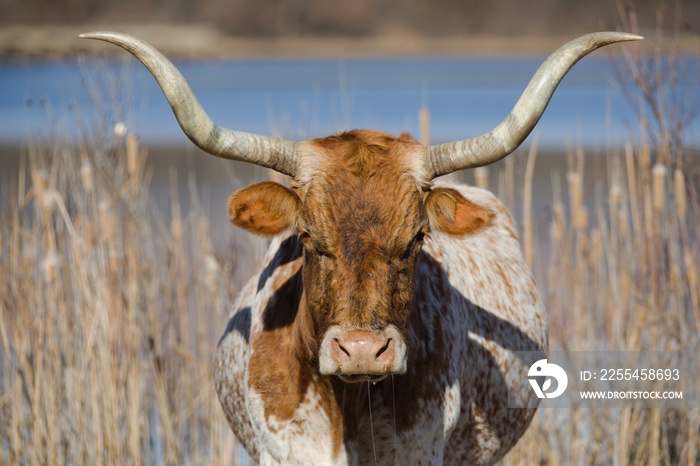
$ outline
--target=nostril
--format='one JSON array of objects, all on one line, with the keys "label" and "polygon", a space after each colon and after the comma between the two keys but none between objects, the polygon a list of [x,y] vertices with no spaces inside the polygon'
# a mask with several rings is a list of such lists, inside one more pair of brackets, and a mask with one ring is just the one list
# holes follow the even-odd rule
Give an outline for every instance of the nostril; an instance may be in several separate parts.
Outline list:
[{"label": "nostril", "polygon": [[348,352],[346,348],[345,349],[337,338],[333,340],[337,345],[338,348],[349,358],[351,357],[349,352]]},{"label": "nostril", "polygon": [[381,357],[383,353],[385,353],[388,349],[393,339],[389,338],[384,346],[380,348],[378,352],[376,353],[375,358],[377,358],[377,359]]}]

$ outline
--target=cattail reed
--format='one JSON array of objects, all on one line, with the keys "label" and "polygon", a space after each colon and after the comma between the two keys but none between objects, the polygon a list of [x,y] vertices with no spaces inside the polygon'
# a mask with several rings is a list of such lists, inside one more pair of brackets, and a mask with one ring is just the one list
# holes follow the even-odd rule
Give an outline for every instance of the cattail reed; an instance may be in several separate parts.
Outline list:
[{"label": "cattail reed", "polygon": [[170,233],[175,241],[181,241],[183,234],[183,228],[181,212],[180,208],[177,172],[175,168],[171,167],[169,174],[171,198],[171,214]]},{"label": "cattail reed", "polygon": [[665,180],[667,171],[665,166],[659,163],[654,165],[652,172],[653,186],[653,206],[656,212],[662,212],[665,206]]},{"label": "cattail reed", "polygon": [[138,163],[139,147],[138,140],[136,134],[128,134],[126,141],[127,172],[131,178],[137,175],[139,162]]},{"label": "cattail reed", "polygon": [[574,224],[580,223],[576,219],[582,207],[582,186],[580,176],[576,171],[569,171],[566,176],[568,188],[570,206],[569,206],[571,214],[574,220]]},{"label": "cattail reed", "polygon": [[674,194],[676,209],[682,222],[685,221],[686,213],[686,193],[685,182],[683,172],[679,169],[674,170]]},{"label": "cattail reed", "polygon": [[477,187],[484,189],[488,189],[488,184],[489,169],[486,167],[479,167],[474,170],[475,182]]},{"label": "cattail reed", "polygon": [[611,182],[609,194],[609,198],[610,208],[612,212],[617,212],[620,208],[622,193],[622,188],[620,180],[621,176],[620,171],[620,161],[619,157],[615,157],[612,162],[612,169]]},{"label": "cattail reed", "polygon": [[428,107],[422,107],[419,112],[420,139],[420,143],[425,146],[430,146],[430,113]]},{"label": "cattail reed", "polygon": [[552,208],[552,213],[553,217],[550,231],[550,235],[554,243],[556,244],[564,239],[565,234],[566,230],[566,224],[565,209],[563,203],[560,201],[554,201]]},{"label": "cattail reed", "polygon": [[632,222],[635,232],[639,232],[641,229],[641,213],[638,202],[640,194],[637,188],[637,172],[634,160],[634,153],[631,143],[625,143],[625,158],[626,164],[627,184],[628,182],[627,190],[629,194],[629,199]]},{"label": "cattail reed", "polygon": [[44,188],[42,192],[40,204],[45,213],[49,215],[55,211],[58,206],[59,198],[59,194],[54,189],[48,188]]},{"label": "cattail reed", "polygon": [[218,285],[218,278],[220,269],[219,264],[215,257],[211,254],[206,254],[204,257],[204,262],[206,273],[207,278],[206,282],[210,290],[213,291],[217,289]]},{"label": "cattail reed", "polygon": [[574,214],[572,223],[578,231],[585,231],[589,224],[589,217],[588,210],[585,206],[581,206]]},{"label": "cattail reed", "polygon": [[57,276],[60,258],[58,254],[54,252],[49,252],[43,260],[40,266],[43,273],[44,279],[49,285],[53,284]]},{"label": "cattail reed", "polygon": [[80,169],[81,180],[83,188],[87,194],[91,194],[94,190],[94,186],[93,171],[92,166],[86,159],[83,163]]},{"label": "cattail reed", "polygon": [[112,212],[110,203],[105,200],[101,200],[98,206],[101,233],[102,237],[106,244],[113,245],[115,241],[115,236],[116,226],[114,216],[114,212]]},{"label": "cattail reed", "polygon": [[535,164],[539,139],[539,133],[536,133],[528,153],[524,184],[523,203],[523,238],[524,254],[526,262],[531,268],[533,266],[535,257],[534,230],[532,219],[532,188]]},{"label": "cattail reed", "polygon": [[48,174],[43,170],[38,170],[36,169],[31,171],[32,185],[34,190],[34,194],[38,204],[43,210],[46,204],[45,193],[47,182]]},{"label": "cattail reed", "polygon": [[627,209],[625,207],[618,209],[618,231],[617,233],[620,239],[626,238],[629,232],[628,225],[629,220],[627,212]]}]

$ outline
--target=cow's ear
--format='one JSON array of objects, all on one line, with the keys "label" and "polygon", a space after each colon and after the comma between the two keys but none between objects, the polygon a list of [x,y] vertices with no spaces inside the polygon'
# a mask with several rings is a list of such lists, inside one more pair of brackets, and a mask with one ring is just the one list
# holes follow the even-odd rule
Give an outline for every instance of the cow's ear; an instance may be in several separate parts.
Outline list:
[{"label": "cow's ear", "polygon": [[398,138],[398,140],[402,142],[413,143],[418,143],[415,138],[411,135],[411,133],[410,133],[406,131],[402,132]]},{"label": "cow's ear", "polygon": [[460,235],[477,232],[489,226],[495,214],[490,210],[473,203],[461,195],[457,190],[450,188],[438,187],[428,193],[425,200],[425,205],[432,230],[441,231],[454,235]]},{"label": "cow's ear", "polygon": [[230,220],[233,224],[256,234],[268,236],[277,234],[296,225],[300,210],[301,203],[299,198],[292,190],[273,182],[263,182],[242,189],[234,193],[228,201],[228,211]]}]

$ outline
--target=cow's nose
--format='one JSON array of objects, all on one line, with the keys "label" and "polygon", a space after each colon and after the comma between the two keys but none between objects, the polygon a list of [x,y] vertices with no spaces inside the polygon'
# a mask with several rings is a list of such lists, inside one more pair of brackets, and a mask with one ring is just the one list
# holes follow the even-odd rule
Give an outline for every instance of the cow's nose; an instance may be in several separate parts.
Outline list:
[{"label": "cow's nose", "polygon": [[321,351],[321,373],[338,375],[348,381],[358,381],[376,379],[392,374],[403,373],[406,369],[406,363],[405,346],[400,335],[394,331],[373,332],[361,331],[333,331],[324,338]]},{"label": "cow's nose", "polygon": [[331,355],[337,364],[348,372],[367,373],[374,373],[390,366],[395,356],[395,345],[392,339],[383,335],[367,332],[354,331],[334,338],[331,343]]}]

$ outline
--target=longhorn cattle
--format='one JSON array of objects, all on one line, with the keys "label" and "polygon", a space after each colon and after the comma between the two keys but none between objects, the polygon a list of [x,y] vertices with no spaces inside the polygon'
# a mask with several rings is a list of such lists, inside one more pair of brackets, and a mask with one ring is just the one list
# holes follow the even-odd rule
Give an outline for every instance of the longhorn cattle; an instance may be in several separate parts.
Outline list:
[{"label": "longhorn cattle", "polygon": [[252,162],[290,176],[290,188],[269,181],[244,188],[231,196],[228,206],[230,221],[246,230],[273,238],[262,268],[241,291],[215,355],[215,385],[228,422],[248,452],[261,465],[274,464],[493,464],[501,459],[528,427],[539,403],[527,380],[528,361],[518,352],[547,352],[547,318],[533,277],[522,257],[515,223],[506,208],[488,191],[434,179],[455,171],[490,164],[508,155],[525,139],[542,114],[560,80],[579,59],[601,46],[641,37],[614,32],[589,34],[560,47],[539,69],[510,114],[492,131],[476,138],[429,147],[422,146],[409,137],[359,130],[301,143],[222,129],[211,121],[176,68],[154,48],[130,35],[97,31],[81,37],[107,41],[123,47],[143,62],[159,83],[185,133],[203,150],[224,158]]}]

